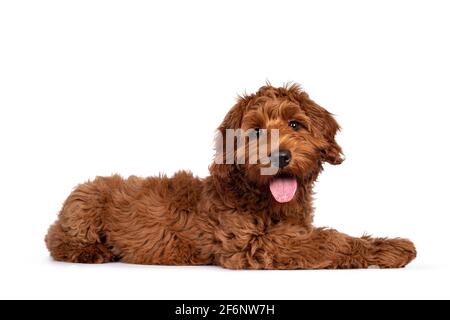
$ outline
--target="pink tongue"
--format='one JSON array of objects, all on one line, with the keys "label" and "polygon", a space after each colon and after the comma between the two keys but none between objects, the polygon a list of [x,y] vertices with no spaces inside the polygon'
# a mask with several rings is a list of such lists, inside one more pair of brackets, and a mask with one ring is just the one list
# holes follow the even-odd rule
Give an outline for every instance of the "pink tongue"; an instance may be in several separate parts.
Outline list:
[{"label": "pink tongue", "polygon": [[277,202],[281,203],[285,203],[290,201],[294,198],[297,188],[297,180],[294,178],[276,178],[270,182],[270,189],[273,196]]}]

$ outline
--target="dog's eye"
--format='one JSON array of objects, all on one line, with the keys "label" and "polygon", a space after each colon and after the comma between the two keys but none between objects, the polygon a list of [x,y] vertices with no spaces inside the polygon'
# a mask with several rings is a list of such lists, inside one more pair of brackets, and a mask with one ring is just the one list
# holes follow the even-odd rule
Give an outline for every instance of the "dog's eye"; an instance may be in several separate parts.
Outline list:
[{"label": "dog's eye", "polygon": [[260,128],[255,128],[254,131],[256,136],[259,137],[262,133],[262,129]]},{"label": "dog's eye", "polygon": [[298,131],[302,126],[300,122],[293,120],[291,121],[289,121],[289,126],[296,131]]}]

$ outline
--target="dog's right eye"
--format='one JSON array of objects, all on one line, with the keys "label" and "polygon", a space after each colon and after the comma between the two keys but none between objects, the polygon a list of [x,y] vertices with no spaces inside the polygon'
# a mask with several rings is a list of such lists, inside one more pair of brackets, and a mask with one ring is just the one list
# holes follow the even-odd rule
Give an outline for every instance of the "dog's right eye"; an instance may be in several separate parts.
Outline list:
[{"label": "dog's right eye", "polygon": [[255,128],[254,131],[257,137],[259,137],[262,133],[262,129],[260,128]]}]

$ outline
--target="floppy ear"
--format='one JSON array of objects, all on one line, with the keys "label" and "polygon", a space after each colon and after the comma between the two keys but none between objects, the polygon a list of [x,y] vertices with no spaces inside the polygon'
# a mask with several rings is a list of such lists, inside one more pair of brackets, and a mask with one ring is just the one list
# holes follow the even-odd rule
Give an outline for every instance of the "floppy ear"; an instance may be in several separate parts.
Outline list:
[{"label": "floppy ear", "polygon": [[325,143],[321,150],[322,160],[334,165],[341,164],[344,160],[342,149],[335,140],[336,133],[340,130],[340,126],[334,118],[333,115],[310,99],[308,95],[304,92],[299,91],[297,86],[294,93],[295,98],[302,109],[311,120],[317,130],[321,134],[325,141]]},{"label": "floppy ear", "polygon": [[333,165],[338,165],[342,163],[345,159],[343,155],[342,149],[336,142],[333,137],[333,140],[328,148],[324,150],[323,156],[323,160]]},{"label": "floppy ear", "polygon": [[241,126],[244,113],[249,102],[252,96],[239,97],[238,102],[232,107],[225,117],[223,121],[217,130],[217,134],[215,140],[215,149],[216,154],[213,162],[209,168],[211,175],[223,178],[229,177],[235,168],[235,164],[226,164],[226,149],[225,145],[226,135],[226,129],[239,129]]}]

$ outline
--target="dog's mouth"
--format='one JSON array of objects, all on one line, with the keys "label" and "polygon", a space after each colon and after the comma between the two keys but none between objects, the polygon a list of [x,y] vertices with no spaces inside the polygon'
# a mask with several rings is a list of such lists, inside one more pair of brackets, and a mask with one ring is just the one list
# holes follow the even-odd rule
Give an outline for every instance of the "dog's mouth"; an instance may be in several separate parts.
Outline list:
[{"label": "dog's mouth", "polygon": [[294,176],[282,174],[274,177],[270,182],[270,190],[272,195],[277,202],[282,203],[286,203],[291,201],[294,197],[296,193],[298,184],[297,180]]}]

